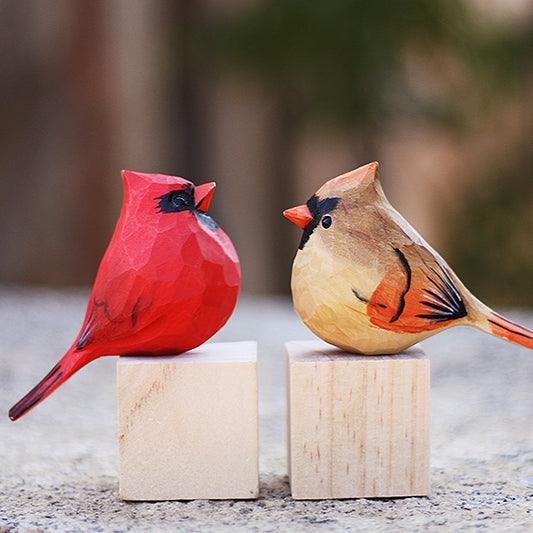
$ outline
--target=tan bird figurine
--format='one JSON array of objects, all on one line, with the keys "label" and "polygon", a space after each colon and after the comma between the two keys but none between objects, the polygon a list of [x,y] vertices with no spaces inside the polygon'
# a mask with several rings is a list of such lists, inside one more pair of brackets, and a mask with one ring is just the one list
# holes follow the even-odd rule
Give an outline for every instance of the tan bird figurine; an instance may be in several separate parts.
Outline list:
[{"label": "tan bird figurine", "polygon": [[533,350],[533,331],[512,322],[497,314],[471,294],[447,264],[390,204],[384,195],[379,179],[377,162],[373,162],[326,182],[307,203],[284,211],[284,216],[304,230],[294,262],[292,274],[292,292],[295,309],[307,326],[325,341],[347,351],[363,354],[394,354],[436,333],[453,326],[468,325],[529,348]]}]

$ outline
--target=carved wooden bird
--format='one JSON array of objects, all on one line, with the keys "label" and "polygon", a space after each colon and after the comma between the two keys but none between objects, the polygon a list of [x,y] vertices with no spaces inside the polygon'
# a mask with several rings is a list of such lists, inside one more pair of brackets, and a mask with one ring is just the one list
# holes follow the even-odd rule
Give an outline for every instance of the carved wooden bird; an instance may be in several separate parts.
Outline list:
[{"label": "carved wooden bird", "polygon": [[207,213],[216,184],[208,183],[197,186],[181,177],[122,171],[125,192],[121,213],[112,238],[99,267],[89,300],[84,321],[76,338],[64,356],[42,380],[9,411],[10,419],[16,420],[40,402],[82,367],[99,357],[109,355],[169,355],[182,353],[198,346],[207,340],[223,326],[235,308],[240,286],[240,267],[236,252],[229,238]]},{"label": "carved wooden bird", "polygon": [[383,193],[378,174],[378,162],[373,162],[326,182],[305,204],[286,210],[283,215],[304,230],[292,270],[292,292],[295,309],[307,326],[322,339],[347,351],[363,354],[394,354],[446,328],[461,325],[471,326],[533,350],[533,332],[500,316],[471,294],[444,260],[408,223],[390,204]]}]

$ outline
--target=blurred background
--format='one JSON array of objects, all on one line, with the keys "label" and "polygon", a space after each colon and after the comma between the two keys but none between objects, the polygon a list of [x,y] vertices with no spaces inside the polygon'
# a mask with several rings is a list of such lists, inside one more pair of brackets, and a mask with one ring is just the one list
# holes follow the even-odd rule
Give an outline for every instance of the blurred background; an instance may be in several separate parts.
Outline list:
[{"label": "blurred background", "polygon": [[90,285],[115,222],[121,202],[121,168],[181,175],[198,183],[215,178],[219,184],[211,212],[234,240],[242,261],[244,290],[250,294],[286,293],[299,232],[279,215],[283,209],[306,200],[325,180],[373,160],[380,160],[384,188],[394,206],[442,253],[470,287],[492,305],[533,305],[533,2],[529,0],[328,0],[39,0],[0,0],[0,283],[58,286]]}]

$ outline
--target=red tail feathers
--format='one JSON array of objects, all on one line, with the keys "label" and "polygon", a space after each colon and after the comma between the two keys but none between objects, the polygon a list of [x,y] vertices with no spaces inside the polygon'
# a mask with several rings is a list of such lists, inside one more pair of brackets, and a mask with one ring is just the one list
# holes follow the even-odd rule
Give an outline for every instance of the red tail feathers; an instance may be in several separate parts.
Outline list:
[{"label": "red tail feathers", "polygon": [[487,316],[488,325],[487,330],[494,335],[528,348],[533,350],[533,331],[530,330],[503,317],[493,312]]},{"label": "red tail feathers", "polygon": [[91,360],[83,354],[71,348],[65,355],[43,379],[29,392],[9,410],[9,416],[12,421],[16,420],[25,414],[48,396],[64,382]]}]

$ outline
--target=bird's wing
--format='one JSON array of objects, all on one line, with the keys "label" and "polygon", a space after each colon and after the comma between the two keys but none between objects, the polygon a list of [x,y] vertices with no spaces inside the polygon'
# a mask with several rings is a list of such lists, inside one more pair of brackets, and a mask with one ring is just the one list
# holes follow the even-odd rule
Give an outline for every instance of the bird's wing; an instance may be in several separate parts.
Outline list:
[{"label": "bird's wing", "polygon": [[427,246],[412,242],[400,247],[392,247],[395,259],[387,269],[383,278],[374,291],[368,303],[368,314],[373,324],[387,330],[409,333],[416,333],[444,327],[467,315],[467,310],[455,276],[443,260]]},{"label": "bird's wing", "polygon": [[131,335],[143,327],[143,322],[150,317],[145,311],[151,305],[151,299],[146,288],[146,281],[136,271],[122,272],[122,275],[106,279],[104,283],[96,283],[89,300],[85,318],[75,343],[77,349],[90,348],[96,343],[100,346],[113,341],[125,335]]}]

